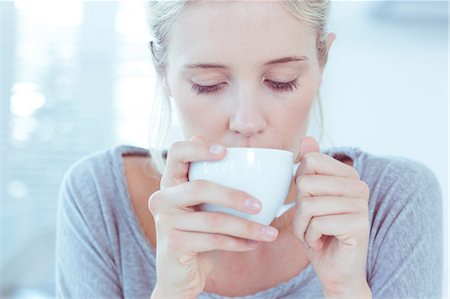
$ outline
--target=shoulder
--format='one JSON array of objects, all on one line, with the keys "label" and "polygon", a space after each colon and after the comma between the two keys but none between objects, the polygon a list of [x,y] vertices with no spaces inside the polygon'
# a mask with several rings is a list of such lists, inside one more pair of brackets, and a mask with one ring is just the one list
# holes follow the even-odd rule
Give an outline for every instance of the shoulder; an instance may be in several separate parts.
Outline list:
[{"label": "shoulder", "polygon": [[381,155],[368,152],[356,147],[334,147],[324,151],[324,153],[341,160],[343,156],[348,157],[353,160],[353,165],[360,175],[361,179],[365,181],[372,190],[385,191],[394,189],[422,190],[440,192],[440,187],[437,178],[431,169],[421,162],[411,159],[403,157],[391,155]]},{"label": "shoulder", "polygon": [[73,183],[76,184],[84,184],[96,179],[97,183],[101,183],[102,179],[105,179],[105,174],[111,178],[111,175],[123,175],[124,167],[122,157],[140,158],[144,158],[148,159],[148,152],[144,149],[136,147],[124,145],[120,145],[112,148],[97,151],[83,157],[78,160],[68,169],[63,178],[63,184]]},{"label": "shoulder", "polygon": [[442,198],[440,185],[433,171],[426,165],[418,161],[399,156],[375,154],[356,148],[344,147],[330,149],[324,152],[338,159],[342,155],[350,157],[354,162],[354,166],[360,175],[361,180],[365,181],[370,188],[369,209],[370,233],[367,260],[367,278],[374,296],[379,298],[408,297],[419,294],[421,297],[439,293],[441,280],[442,266],[442,240],[443,236],[442,213]]},{"label": "shoulder", "polygon": [[429,214],[440,209],[442,204],[442,198],[441,189],[437,177],[429,167],[418,161],[400,156],[376,154],[364,151],[356,147],[333,147],[323,152],[337,159],[343,156],[350,157],[353,161],[353,165],[360,175],[361,180],[365,181],[369,187],[370,191],[370,212],[376,214],[385,213],[389,213],[393,214],[395,210],[400,212],[405,206],[422,206],[421,212]]},{"label": "shoulder", "polygon": [[114,189],[115,181],[113,173],[111,150],[109,149],[95,152],[81,158],[77,161],[68,169],[63,178],[60,186],[58,204],[58,231],[65,231],[70,227],[83,232],[90,231],[96,234],[96,238],[99,238],[98,234],[105,231],[104,221],[99,219],[109,218],[116,213],[117,209],[107,202],[112,200],[112,194],[117,193]]},{"label": "shoulder", "polygon": [[62,180],[60,187],[60,203],[64,205],[70,202],[78,206],[83,206],[87,208],[100,204],[108,206],[108,202],[117,201],[119,197],[127,197],[122,156],[126,155],[145,156],[146,150],[130,146],[121,145],[115,147],[95,152],[81,158],[72,165],[66,172]]},{"label": "shoulder", "polygon": [[61,186],[63,191],[72,192],[79,190],[84,190],[89,191],[96,185],[101,184],[105,174],[110,174],[114,169],[111,149],[92,153],[77,160],[66,172],[63,178]]},{"label": "shoulder", "polygon": [[362,180],[366,181],[370,189],[370,204],[372,212],[379,215],[402,213],[408,213],[408,210],[413,210],[416,217],[420,215],[429,217],[442,209],[442,196],[440,184],[434,172],[426,165],[419,161],[403,157],[390,155],[379,155],[367,153],[363,153],[360,157],[360,175]]},{"label": "shoulder", "polygon": [[414,240],[419,233],[424,238],[433,238],[438,239],[442,229],[442,193],[437,177],[429,167],[419,161],[397,156],[386,156],[363,153],[360,166],[362,171],[361,179],[367,182],[370,190],[369,212],[373,233],[381,238],[390,231],[400,232],[405,235],[414,235]]},{"label": "shoulder", "polygon": [[395,193],[403,198],[418,198],[423,195],[436,197],[440,197],[441,189],[437,178],[433,171],[426,165],[418,161],[403,157],[396,156],[378,155],[363,153],[360,166],[362,175],[361,177],[369,182],[372,188],[372,192],[380,192],[385,196],[389,193]]},{"label": "shoulder", "polygon": [[[379,297],[389,297],[393,294],[402,294],[406,297],[416,294],[434,294],[439,291],[440,278],[442,259],[442,238],[443,234],[442,217],[442,197],[441,190],[437,177],[429,167],[418,161],[403,157],[362,153],[360,166],[362,173],[361,178],[368,183],[370,190],[369,209],[370,235],[367,265],[369,272],[368,277],[373,292]],[[415,282],[406,288],[405,281]]]}]

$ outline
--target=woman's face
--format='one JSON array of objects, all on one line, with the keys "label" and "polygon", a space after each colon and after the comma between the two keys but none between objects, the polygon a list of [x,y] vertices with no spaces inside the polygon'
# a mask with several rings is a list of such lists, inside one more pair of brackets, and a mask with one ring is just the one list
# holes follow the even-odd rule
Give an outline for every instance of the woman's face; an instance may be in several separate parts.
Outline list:
[{"label": "woman's face", "polygon": [[295,19],[281,4],[274,2],[205,2],[193,4],[173,23],[170,29],[168,43],[167,92],[174,99],[184,134],[187,139],[199,133],[210,140],[227,146],[250,147],[266,147],[284,149],[297,153],[302,139],[307,129],[310,110],[320,84],[322,70],[319,64],[316,49],[316,34],[313,29]]}]

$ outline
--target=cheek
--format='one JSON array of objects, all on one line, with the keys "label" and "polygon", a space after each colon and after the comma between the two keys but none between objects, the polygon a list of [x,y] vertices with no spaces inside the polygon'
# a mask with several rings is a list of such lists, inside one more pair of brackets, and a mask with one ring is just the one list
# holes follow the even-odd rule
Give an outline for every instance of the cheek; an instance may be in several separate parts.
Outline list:
[{"label": "cheek", "polygon": [[274,133],[283,139],[282,142],[285,147],[295,152],[298,152],[301,140],[305,135],[308,129],[311,110],[313,104],[317,93],[317,81],[315,78],[309,82],[304,82],[297,92],[293,93],[285,102],[281,101],[282,104],[272,107],[272,124],[274,128]]},{"label": "cheek", "polygon": [[223,112],[227,110],[226,104],[227,97],[225,96],[219,97],[214,95],[208,96],[197,96],[191,89],[190,83],[185,82],[181,79],[176,77],[172,79],[172,96],[174,100],[175,110],[180,121],[181,128],[186,138],[190,137],[197,134],[201,134],[205,136],[217,136],[224,133],[226,131],[228,122],[227,115]]},{"label": "cheek", "polygon": [[287,129],[292,130],[298,130],[308,125],[308,120],[311,109],[317,93],[317,84],[314,82],[305,82],[304,84],[300,85],[299,90],[284,100],[287,101],[279,101],[282,103],[276,107],[273,107],[272,114],[279,124]]},{"label": "cheek", "polygon": [[180,97],[178,101],[176,101],[178,115],[182,124],[182,128],[187,136],[198,134],[208,135],[212,135],[216,132],[220,132],[227,128],[227,119],[223,109],[218,109],[218,107],[210,102],[188,96],[185,98]]},{"label": "cheek", "polygon": [[295,135],[296,136],[307,129],[309,120],[309,114],[312,102],[313,101],[304,101],[304,99],[296,99],[296,101],[291,104],[278,109],[273,109],[273,118],[272,116],[273,125],[276,126],[275,130],[281,135],[287,139],[291,136]]}]

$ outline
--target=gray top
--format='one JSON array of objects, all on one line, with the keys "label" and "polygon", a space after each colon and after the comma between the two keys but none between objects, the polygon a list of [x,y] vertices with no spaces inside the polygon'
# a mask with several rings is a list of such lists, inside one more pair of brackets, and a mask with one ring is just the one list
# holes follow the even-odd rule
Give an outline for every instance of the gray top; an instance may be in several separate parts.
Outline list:
[{"label": "gray top", "polygon": [[[67,172],[60,189],[56,252],[56,297],[81,298],[149,298],[156,281],[155,262],[155,251],[145,237],[134,214],[124,173],[123,155],[148,156],[148,150],[130,146],[119,146],[89,156],[79,161]],[[353,159],[355,168],[370,188],[369,213],[371,228],[367,264],[367,280],[375,298],[424,298],[441,297],[442,273],[442,202],[439,184],[434,174],[426,166],[408,159],[373,155],[356,148],[340,147],[323,152],[337,158],[336,154],[343,154]],[[310,264],[305,269],[289,280],[276,286],[241,298],[318,298],[323,297],[319,280]],[[224,298],[215,294],[203,292],[199,298]]]}]

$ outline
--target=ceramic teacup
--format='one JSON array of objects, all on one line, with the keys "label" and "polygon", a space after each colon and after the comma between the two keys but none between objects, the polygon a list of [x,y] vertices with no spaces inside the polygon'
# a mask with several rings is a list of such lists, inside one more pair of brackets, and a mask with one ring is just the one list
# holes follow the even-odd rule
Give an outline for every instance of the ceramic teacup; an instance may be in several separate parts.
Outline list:
[{"label": "ceramic teacup", "polygon": [[298,164],[294,164],[294,154],[289,151],[277,149],[263,148],[245,148],[229,147],[224,159],[217,161],[208,161],[194,162],[190,163],[189,174],[189,180],[205,180],[220,184],[230,188],[245,192],[257,199],[262,203],[262,210],[257,214],[249,214],[226,207],[209,204],[203,204],[202,209],[206,211],[227,213],[266,225],[270,224],[275,218],[280,216],[295,205],[295,202],[283,204],[289,192],[292,178],[296,171]]}]

